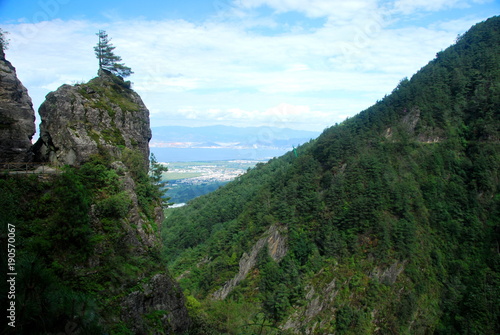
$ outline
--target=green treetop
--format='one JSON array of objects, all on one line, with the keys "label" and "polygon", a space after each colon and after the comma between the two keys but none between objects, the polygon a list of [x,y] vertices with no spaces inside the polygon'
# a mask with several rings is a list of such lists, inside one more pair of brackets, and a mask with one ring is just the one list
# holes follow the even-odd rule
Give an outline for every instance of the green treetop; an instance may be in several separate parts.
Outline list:
[{"label": "green treetop", "polygon": [[0,52],[2,55],[7,48],[8,46],[8,40],[6,36],[6,34],[8,34],[9,33],[5,31],[0,28]]},{"label": "green treetop", "polygon": [[118,63],[122,60],[121,57],[114,54],[113,51],[115,48],[110,42],[111,40],[107,34],[105,30],[101,30],[96,34],[99,38],[99,42],[94,48],[96,56],[99,61],[99,70],[106,70],[118,76],[125,77],[129,76],[133,73],[131,69],[122,63]]}]

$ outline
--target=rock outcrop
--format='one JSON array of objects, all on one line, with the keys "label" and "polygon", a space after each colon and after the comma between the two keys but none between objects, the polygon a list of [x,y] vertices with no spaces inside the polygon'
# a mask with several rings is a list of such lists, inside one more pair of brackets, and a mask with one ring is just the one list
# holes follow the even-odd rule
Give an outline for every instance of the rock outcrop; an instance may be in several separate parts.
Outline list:
[{"label": "rock outcrop", "polygon": [[[305,301],[308,301],[305,305],[295,308],[293,313],[287,321],[282,325],[283,330],[287,330],[292,333],[312,334],[319,333],[315,330],[318,326],[322,329],[322,323],[326,324],[334,320],[335,309],[332,305],[339,291],[335,278],[333,280],[327,283],[322,283],[324,286],[320,289],[316,288],[312,285],[306,287]],[[323,313],[327,315],[320,315]]]},{"label": "rock outcrop", "polygon": [[[101,70],[98,77],[85,84],[64,85],[47,95],[39,110],[41,121],[40,129],[41,137],[32,148],[37,160],[58,165],[69,165],[81,170],[98,164],[101,170],[94,170],[118,179],[113,185],[113,192],[103,190],[94,200],[89,213],[91,230],[101,239],[94,244],[94,251],[87,261],[88,272],[92,273],[104,268],[123,273],[121,279],[104,289],[103,295],[110,294],[116,301],[119,310],[111,314],[115,320],[109,322],[108,326],[119,320],[136,334],[160,334],[186,333],[191,323],[181,289],[161,264],[155,263],[159,258],[161,243],[159,228],[164,218],[158,195],[153,194],[147,173],[149,165],[149,142],[151,134],[148,110],[137,93],[130,89],[130,84],[121,78]],[[140,265],[148,268],[136,278],[134,274],[120,272],[123,266],[135,269]],[[123,258],[128,259],[127,264],[117,265],[112,262],[123,262]]]},{"label": "rock outcrop", "polygon": [[224,300],[238,284],[245,279],[252,268],[256,265],[258,254],[263,247],[267,245],[269,255],[278,263],[286,254],[288,250],[286,231],[286,227],[281,227],[277,225],[272,225],[255,244],[249,254],[245,253],[242,256],[239,262],[239,272],[232,279],[228,281],[219,289],[213,293],[212,297],[217,300]]},{"label": "rock outcrop", "polygon": [[37,160],[66,165],[78,166],[87,161],[92,155],[104,152],[115,158],[119,158],[121,149],[125,147],[140,151],[144,157],[144,162],[149,163],[149,141],[151,137],[149,118],[149,112],[138,94],[129,88],[130,84],[106,71],[101,71],[99,77],[93,79],[86,84],[64,85],[54,92],[49,93],[39,110],[41,119],[40,132],[40,138],[34,146],[34,150]]},{"label": "rock outcrop", "polygon": [[29,161],[33,158],[29,151],[32,145],[31,140],[35,132],[35,114],[31,100],[26,89],[17,77],[16,71],[10,62],[5,59],[5,53],[0,49],[0,163],[11,162],[24,162]]}]

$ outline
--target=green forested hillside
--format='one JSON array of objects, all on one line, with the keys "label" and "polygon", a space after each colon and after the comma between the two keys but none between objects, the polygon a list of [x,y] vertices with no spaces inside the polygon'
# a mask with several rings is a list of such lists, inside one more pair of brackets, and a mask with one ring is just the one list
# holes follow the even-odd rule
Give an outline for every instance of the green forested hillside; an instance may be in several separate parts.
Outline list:
[{"label": "green forested hillside", "polygon": [[[312,334],[500,334],[500,16],[476,25],[411,78],[402,80],[392,93],[358,115],[328,129],[317,139],[298,148],[297,156],[291,153],[257,166],[242,177],[211,194],[194,200],[187,206],[170,212],[164,228],[165,256],[188,296],[191,312],[197,319],[199,332],[221,334],[278,334],[289,333]],[[221,300],[220,287],[229,288]],[[286,251],[278,258],[277,246]],[[279,232],[269,237],[274,226]]]},{"label": "green forested hillside", "polygon": [[[166,334],[173,333],[172,328],[164,325],[164,315],[171,312],[164,306],[152,306],[163,310],[151,311],[135,303],[140,310],[135,310],[127,305],[132,296],[152,283],[156,274],[167,276],[165,267],[161,265],[158,245],[149,245],[139,237],[135,238],[138,221],[132,221],[135,210],[143,221],[140,229],[153,236],[158,229],[154,221],[155,210],[161,193],[148,177],[141,153],[124,149],[120,169],[113,168],[113,160],[106,154],[94,156],[91,160],[79,167],[66,167],[59,174],[18,176],[0,175],[0,221],[2,228],[2,269],[13,274],[14,285],[9,291],[4,280],[1,287],[12,295],[2,295],[2,306],[8,306],[11,301],[15,302],[13,324],[8,327],[4,324],[1,334],[134,334],[134,326],[140,325],[146,329],[159,329]],[[175,286],[170,286],[168,295],[181,295]],[[13,261],[11,269],[7,267],[7,249]],[[130,186],[127,190],[124,186],[125,182]]]}]

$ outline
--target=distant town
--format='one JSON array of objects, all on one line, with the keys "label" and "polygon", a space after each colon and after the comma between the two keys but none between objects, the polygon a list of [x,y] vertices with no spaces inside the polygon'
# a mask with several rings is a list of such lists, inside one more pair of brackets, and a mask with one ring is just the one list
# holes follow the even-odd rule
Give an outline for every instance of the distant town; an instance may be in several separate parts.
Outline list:
[{"label": "distant town", "polygon": [[174,204],[170,207],[178,207],[183,205],[190,200],[194,198],[211,192],[245,173],[249,168],[253,168],[257,163],[262,162],[257,160],[232,160],[228,161],[187,162],[164,163],[170,170],[164,174],[164,180],[168,182],[167,187],[168,188],[167,195]]}]

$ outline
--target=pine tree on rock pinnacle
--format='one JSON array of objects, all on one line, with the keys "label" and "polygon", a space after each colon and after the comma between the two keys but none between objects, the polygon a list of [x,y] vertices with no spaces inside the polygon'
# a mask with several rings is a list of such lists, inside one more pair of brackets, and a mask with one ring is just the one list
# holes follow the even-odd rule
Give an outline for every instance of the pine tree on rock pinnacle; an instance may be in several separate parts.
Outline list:
[{"label": "pine tree on rock pinnacle", "polygon": [[105,70],[110,72],[117,76],[124,77],[130,76],[133,73],[130,67],[125,66],[123,63],[118,63],[122,61],[120,56],[115,55],[113,51],[116,48],[110,43],[111,39],[107,37],[109,36],[104,30],[100,30],[97,34],[99,38],[99,42],[94,48],[95,54],[99,61],[99,74],[101,70]]}]

